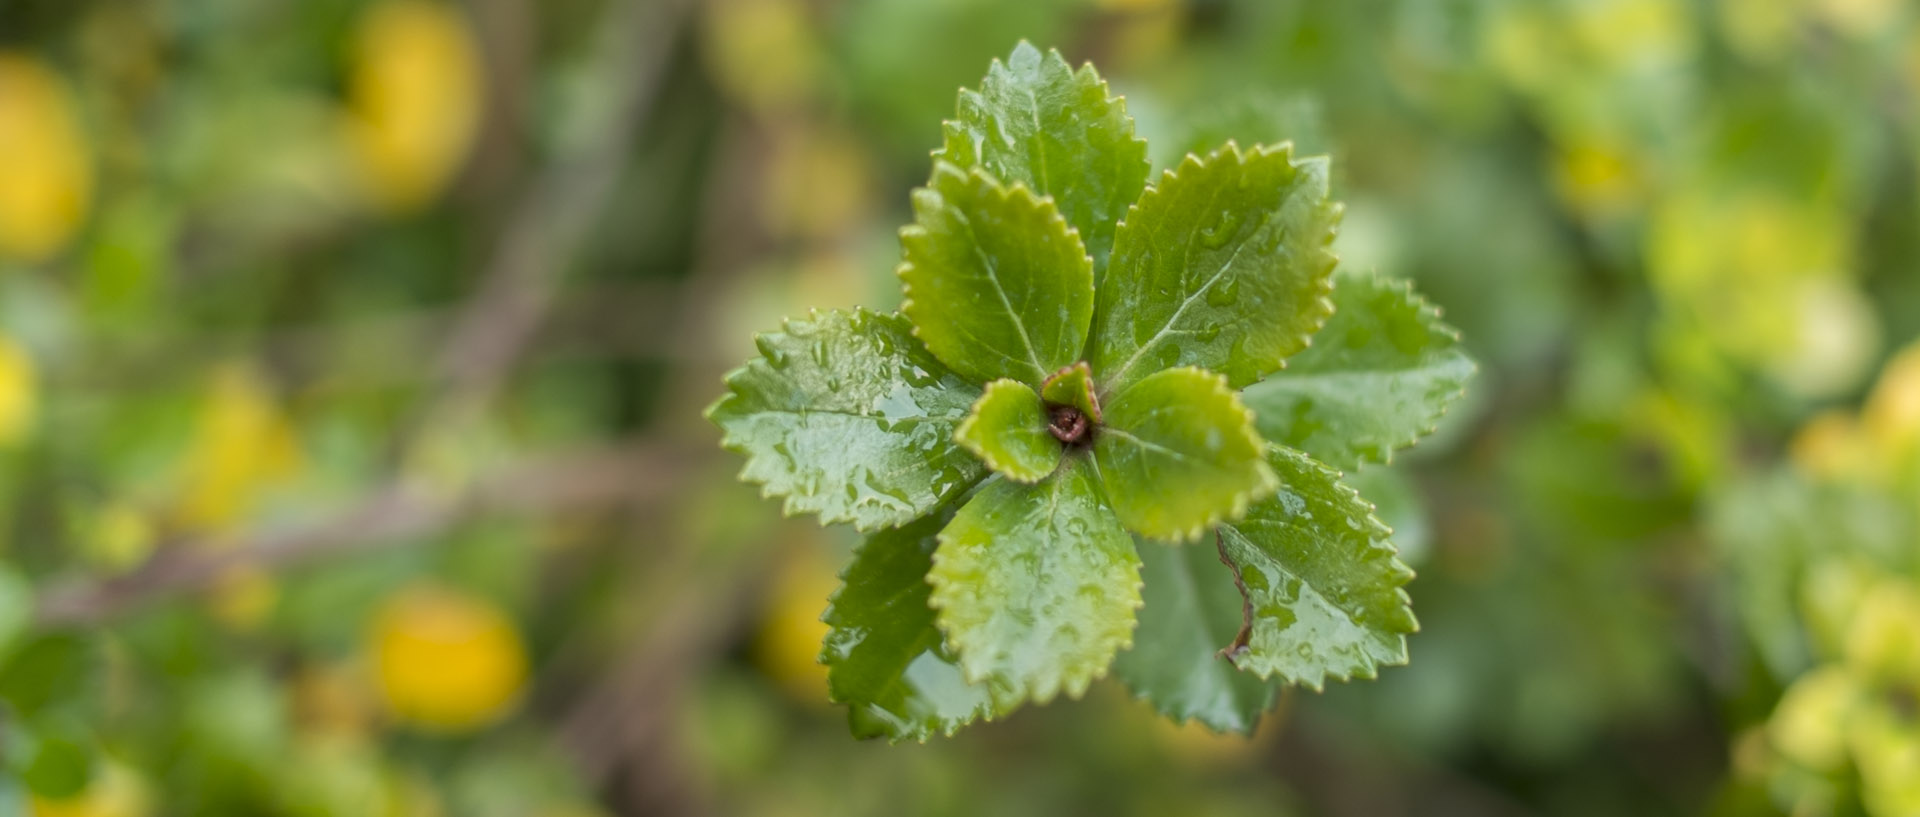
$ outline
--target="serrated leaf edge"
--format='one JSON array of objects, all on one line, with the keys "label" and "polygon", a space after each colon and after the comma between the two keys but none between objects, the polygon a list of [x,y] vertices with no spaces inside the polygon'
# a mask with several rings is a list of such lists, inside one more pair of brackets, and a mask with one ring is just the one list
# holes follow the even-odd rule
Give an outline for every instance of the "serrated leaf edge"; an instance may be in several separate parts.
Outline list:
[{"label": "serrated leaf edge", "polygon": [[[1152,164],[1148,141],[1138,135],[1137,122],[1127,110],[1126,95],[1112,93],[1110,86],[1091,61],[1083,61],[1079,69],[1074,69],[1057,48],[1049,47],[1041,58],[1056,61],[1067,69],[1069,76],[1075,81],[1099,88],[1103,101],[1114,104],[1121,119],[1125,121],[1129,135],[1128,141],[1141,147],[1141,163],[1150,176]],[[941,126],[943,141],[950,128],[964,125],[957,117],[961,104],[969,94],[979,95],[982,90],[961,86],[956,93],[956,118],[942,119]],[[991,59],[988,71],[980,83],[982,89],[995,71],[1010,71],[1002,57],[996,56]],[[947,161],[943,144],[928,153],[936,162]],[[1040,50],[1024,37],[1015,46],[1015,54],[1023,47]]]},{"label": "serrated leaf edge", "polygon": [[1457,403],[1466,395],[1468,385],[1479,374],[1479,364],[1459,345],[1463,338],[1462,333],[1444,320],[1442,308],[1430,301],[1417,291],[1410,279],[1381,275],[1372,272],[1365,274],[1375,282],[1401,294],[1414,306],[1425,327],[1445,335],[1456,345],[1448,350],[1468,366],[1460,388],[1444,395],[1422,424],[1403,439],[1382,441],[1381,454],[1378,459],[1363,456],[1359,457],[1355,470],[1360,470],[1370,465],[1390,466],[1395,452],[1412,448],[1436,431],[1440,423]]},{"label": "serrated leaf edge", "polygon": [[[1133,568],[1134,580],[1129,589],[1135,629],[1129,629],[1124,638],[1115,644],[1107,663],[1079,678],[1064,675],[1051,679],[1050,686],[1039,690],[1027,685],[1020,690],[1024,697],[1022,702],[1042,706],[1047,705],[1064,693],[1069,700],[1080,700],[1094,682],[1105,678],[1110,674],[1114,658],[1133,647],[1133,633],[1137,626],[1137,614],[1144,604],[1141,592],[1144,585],[1137,556]],[[947,607],[943,602],[948,584],[936,578],[943,560],[941,548],[936,547],[926,581],[934,587],[929,599],[929,606],[936,610],[935,621],[943,636],[946,645],[956,656],[964,680],[970,685],[987,683],[994,677],[991,671],[976,672],[967,659],[967,655],[977,647],[949,630],[943,617],[937,613]],[[939,544],[944,546],[948,540],[945,527],[938,535]],[[1006,715],[1021,704],[1013,704],[996,714]],[[1096,477],[1091,487],[1096,492],[1103,492]],[[1102,493],[1102,503],[1110,506]]]},{"label": "serrated leaf edge", "polygon": [[[722,431],[720,446],[725,450],[741,456],[747,461],[734,476],[737,482],[757,486],[761,500],[779,498],[783,518],[815,516],[821,525],[850,524],[857,533],[867,533],[894,528],[900,525],[873,524],[863,527],[851,514],[830,514],[824,511],[796,509],[792,495],[775,493],[767,480],[751,478],[747,472],[756,455],[715,418],[714,414],[731,401],[745,398],[737,382],[746,372],[753,360],[765,358],[757,354],[746,363],[726,372],[721,379],[728,391],[702,410],[702,417]],[[817,308],[809,309],[805,320],[815,322],[823,318],[844,314],[856,317],[904,317],[903,313],[883,313],[856,306],[848,310],[830,309],[823,312]],[[989,472],[984,472],[974,479],[956,484],[951,496],[960,496],[985,479]],[[787,333],[795,319],[789,316],[782,319],[779,333]],[[761,332],[753,336],[757,348],[762,337],[773,333]]]},{"label": "serrated leaf edge", "polygon": [[1412,600],[1406,588],[1417,576],[1417,572],[1400,560],[1398,548],[1391,540],[1393,529],[1377,516],[1377,506],[1344,481],[1345,473],[1326,464],[1304,452],[1277,444],[1269,443],[1272,448],[1290,451],[1335,475],[1334,485],[1344,500],[1367,507],[1363,522],[1364,529],[1378,535],[1371,537],[1370,547],[1389,551],[1389,568],[1394,572],[1393,594],[1409,615],[1410,626],[1404,630],[1388,629],[1398,637],[1398,654],[1388,659],[1376,661],[1351,673],[1323,672],[1318,678],[1294,677],[1279,669],[1264,674],[1245,669],[1264,681],[1278,675],[1285,684],[1303,686],[1323,694],[1326,681],[1331,678],[1344,684],[1356,679],[1377,680],[1380,668],[1408,665],[1410,658],[1406,637],[1420,632],[1419,620],[1412,609]]},{"label": "serrated leaf edge", "polygon": [[1046,393],[1055,382],[1061,378],[1079,372],[1084,373],[1086,406],[1077,408],[1083,408],[1087,411],[1089,420],[1096,424],[1102,422],[1103,417],[1089,364],[1083,360],[1067,366],[1063,367],[1049,376],[1041,385],[1039,393],[1042,400],[1046,401]]},{"label": "serrated leaf edge", "polygon": [[[1242,519],[1252,503],[1271,497],[1281,488],[1278,476],[1265,461],[1264,454],[1270,443],[1261,437],[1256,427],[1256,415],[1240,398],[1239,392],[1233,389],[1225,375],[1196,366],[1180,366],[1160,371],[1190,370],[1214,380],[1220,390],[1243,415],[1245,432],[1256,450],[1263,454],[1256,462],[1261,484],[1250,490],[1238,492],[1227,510],[1210,516],[1206,521],[1191,528],[1171,532],[1166,538],[1156,533],[1132,531],[1154,541],[1184,545],[1196,542],[1218,526]],[[1093,464],[1098,479],[1098,466],[1095,458],[1087,457],[1088,462]]]},{"label": "serrated leaf edge", "polygon": [[[1310,156],[1295,160],[1293,142],[1285,141],[1274,145],[1258,144],[1243,153],[1235,140],[1230,139],[1221,146],[1211,151],[1204,158],[1189,150],[1177,166],[1162,170],[1157,182],[1151,180],[1139,198],[1128,207],[1115,229],[1115,246],[1118,246],[1120,234],[1148,202],[1161,196],[1161,187],[1179,178],[1182,172],[1197,172],[1216,160],[1229,156],[1242,168],[1249,162],[1277,156],[1296,174],[1302,171],[1303,162],[1328,161],[1324,155]],[[1328,226],[1320,242],[1319,253],[1324,263],[1317,271],[1317,291],[1311,301],[1315,308],[1310,314],[1313,322],[1311,327],[1293,337],[1299,346],[1294,355],[1310,347],[1314,338],[1336,310],[1332,298],[1339,257],[1331,250],[1345,211],[1345,204],[1331,200],[1331,186],[1321,198],[1330,209]],[[1122,382],[1120,376],[1130,372],[1134,361],[1130,360],[1119,372],[1107,374],[1109,384]],[[1111,395],[1114,387],[1110,384],[1101,394]],[[1285,370],[1286,360],[1282,358],[1278,371]],[[1135,359],[1148,347],[1136,350]],[[1136,378],[1124,384],[1129,385],[1145,378]],[[1255,378],[1255,383],[1274,372]],[[1094,340],[1090,331],[1089,344]],[[1093,357],[1089,347],[1087,357]]]},{"label": "serrated leaf edge", "polygon": [[[1089,269],[1094,265],[1078,230],[1065,219],[1053,197],[1049,195],[1038,195],[1024,183],[1004,184],[980,167],[965,168],[939,159],[927,184],[911,192],[914,197],[929,191],[938,196],[934,181],[943,175],[957,176],[962,183],[982,182],[999,203],[1010,203],[1039,212],[1050,225],[1063,227]],[[898,312],[909,321],[912,336],[923,343],[920,323],[915,317],[914,308],[920,305],[914,298],[914,288],[907,275],[915,268],[906,251],[909,238],[917,240],[929,236],[927,230],[916,221],[900,228],[898,234],[902,247],[902,258],[895,268],[895,276],[901,282],[903,299]],[[1048,373],[1043,366],[1036,369],[1042,383]]]},{"label": "serrated leaf edge", "polygon": [[1042,481],[1057,471],[1064,460],[1064,456],[1056,459],[1053,468],[1029,478],[1013,473],[1009,466],[991,454],[983,444],[979,444],[970,434],[980,414],[980,409],[996,387],[1001,384],[1022,389],[1039,403],[1041,398],[1030,385],[1008,378],[999,378],[984,384],[982,394],[974,403],[968,414],[955,429],[953,436],[955,443],[972,453],[984,463],[989,470],[1020,484],[1032,485]]},{"label": "serrated leaf edge", "polygon": [[[1266,690],[1267,699],[1250,720],[1245,730],[1222,727],[1201,717],[1193,708],[1177,708],[1163,704],[1147,692],[1137,690],[1129,682],[1126,686],[1129,699],[1146,703],[1159,714],[1177,725],[1184,725],[1190,722],[1197,722],[1216,735],[1251,735],[1266,716],[1272,712],[1279,699],[1281,689],[1269,686]],[[1226,656],[1217,656],[1209,660],[1226,662],[1232,672],[1245,672],[1258,678],[1255,674],[1241,669]],[[1260,678],[1263,683],[1269,679]]]},{"label": "serrated leaf edge", "polygon": [[[847,588],[847,580],[861,551],[870,546],[870,541],[862,540],[837,573],[838,584],[827,600],[826,604],[817,620],[829,626],[829,633],[823,637],[815,659],[816,663],[831,670],[838,662],[829,660],[826,639],[830,638],[834,625],[829,619],[842,594]],[[885,736],[890,746],[909,740],[924,746],[937,734],[951,739],[961,729],[978,721],[993,722],[1000,713],[990,705],[986,714],[982,715],[969,712],[967,716],[945,727],[937,729],[916,729],[903,734]],[[828,699],[831,704],[847,707],[850,719],[853,706],[861,705],[840,696],[830,682],[827,686]],[[933,515],[942,513],[944,508],[952,507],[956,510],[960,501],[956,498],[928,514]],[[945,630],[940,630],[943,643],[949,650]],[[921,581],[929,581],[927,576],[923,576]]]}]

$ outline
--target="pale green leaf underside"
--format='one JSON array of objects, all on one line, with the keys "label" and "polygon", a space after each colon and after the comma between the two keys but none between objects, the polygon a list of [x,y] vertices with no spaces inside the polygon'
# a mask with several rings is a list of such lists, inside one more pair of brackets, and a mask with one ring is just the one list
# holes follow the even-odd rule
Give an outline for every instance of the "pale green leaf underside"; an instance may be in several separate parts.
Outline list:
[{"label": "pale green leaf underside", "polygon": [[1099,268],[1103,270],[1117,223],[1143,190],[1150,170],[1146,143],[1134,136],[1134,126],[1121,99],[1109,97],[1107,86],[1090,64],[1075,72],[1057,52],[1043,52],[1022,41],[1004,64],[995,59],[978,91],[961,90],[956,119],[944,123],[944,146],[935,156],[963,167],[980,167],[1007,184],[1022,183],[1058,201],[1068,222],[1076,228]]},{"label": "pale green leaf underside", "polygon": [[1062,692],[1078,698],[1092,681],[1105,673],[1115,653],[1129,644],[1140,596],[1139,561],[1131,541],[1102,500],[1087,467],[1072,461],[1042,484],[1027,486],[994,477],[971,498],[942,532],[929,579],[938,622],[971,682],[987,685],[1002,712],[1029,698],[1043,704]]},{"label": "pale green leaf underside", "polygon": [[976,455],[992,470],[1016,482],[1031,483],[1038,481],[1054,471],[1062,457],[1062,445],[1048,430],[1048,420],[1039,396],[1032,388],[1016,381],[1003,379],[990,382],[968,417],[956,430],[956,440]]},{"label": "pale green leaf underside", "polygon": [[1209,546],[1171,546],[1142,541],[1136,545],[1143,564],[1143,601],[1132,649],[1115,659],[1114,674],[1163,714],[1177,721],[1198,720],[1216,731],[1250,733],[1275,699],[1276,684],[1239,669],[1216,653],[1233,641],[1242,620],[1242,601],[1228,568],[1220,562],[1216,548]]},{"label": "pale green leaf underside", "polygon": [[1277,485],[1273,471],[1262,458],[1265,445],[1254,429],[1252,416],[1221,375],[1194,368],[1178,368],[1155,373],[1119,395],[1105,407],[1105,424],[1098,430],[1093,450],[1103,489],[1124,526],[1130,531],[1161,541],[1193,541],[1220,521],[1240,518],[1251,502],[1272,493]]},{"label": "pale green leaf underside", "polygon": [[1388,462],[1394,450],[1409,447],[1430,432],[1467,385],[1476,368],[1460,344],[1457,332],[1442,322],[1438,311],[1412,291],[1410,283],[1364,274],[1344,274],[1336,277],[1335,313],[1315,339],[1315,344],[1290,360],[1286,370],[1247,388],[1242,397],[1255,412],[1260,430],[1270,441],[1297,448],[1338,469],[1353,469],[1366,462]]},{"label": "pale green leaf underside", "polygon": [[1386,528],[1371,515],[1371,506],[1340,481],[1338,473],[1302,453],[1273,445],[1268,459],[1284,487],[1274,496],[1251,507],[1243,520],[1219,527],[1223,546],[1240,571],[1255,610],[1249,646],[1234,659],[1238,666],[1263,678],[1274,676],[1320,690],[1326,678],[1375,677],[1378,666],[1406,663],[1405,636],[1419,628],[1403,588],[1414,574],[1397,558]]},{"label": "pale green leaf underside", "polygon": [[1080,358],[1093,309],[1093,269],[1080,240],[1048,199],[1038,198],[1024,185],[1004,187],[977,169],[970,171],[939,162],[927,187],[913,192],[916,223],[900,231],[905,256],[899,270],[906,294],[902,311],[913,321],[917,335],[934,355],[951,369],[978,382],[1007,377],[1037,386],[1049,375]]},{"label": "pale green leaf underside", "polygon": [[728,393],[706,413],[724,431],[722,445],[747,457],[741,478],[761,484],[766,495],[784,497],[786,513],[818,513],[823,523],[850,522],[861,531],[899,525],[920,517],[977,480],[986,471],[977,459],[952,439],[979,390],[945,368],[913,337],[906,318],[857,310],[851,313],[831,312],[788,322],[784,330],[757,337],[761,355],[727,376]]},{"label": "pale green leaf underside", "polygon": [[923,741],[936,734],[950,734],[975,719],[992,717],[994,713],[986,687],[967,685],[955,657],[945,649],[929,600],[932,589],[926,580],[939,532],[953,514],[941,511],[899,528],[875,533],[857,550],[823,619],[830,627],[820,658],[827,667],[830,699],[848,706],[850,727],[857,737]]},{"label": "pale green leaf underside", "polygon": [[1089,355],[1103,396],[1118,393],[1154,372],[1178,366],[1196,366],[1223,373],[1236,390],[1259,380],[1301,350],[1331,312],[1332,273],[1336,260],[1329,249],[1340,211],[1328,198],[1327,164],[1323,156],[1293,161],[1290,146],[1258,147],[1244,153],[1231,142],[1203,159],[1191,155],[1143,196],[1118,230],[1111,262],[1101,281]]},{"label": "pale green leaf underside", "polygon": [[1083,361],[1053,373],[1043,385],[1041,396],[1045,403],[1075,407],[1096,424],[1104,419],[1096,396],[1089,366]]}]

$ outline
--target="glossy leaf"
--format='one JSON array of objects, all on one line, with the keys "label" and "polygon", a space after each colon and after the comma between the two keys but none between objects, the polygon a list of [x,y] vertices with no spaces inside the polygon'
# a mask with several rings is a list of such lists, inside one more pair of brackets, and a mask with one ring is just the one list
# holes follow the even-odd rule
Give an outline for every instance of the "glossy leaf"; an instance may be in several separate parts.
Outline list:
[{"label": "glossy leaf", "polygon": [[1048,430],[1048,420],[1039,395],[1026,385],[1013,380],[997,380],[987,384],[986,389],[956,433],[956,440],[976,455],[992,470],[1020,483],[1033,483],[1052,473],[1059,464],[1062,454],[1062,445]]},{"label": "glossy leaf", "polygon": [[1040,485],[1026,486],[995,477],[967,502],[942,532],[929,577],[938,622],[971,682],[988,684],[998,708],[1005,710],[1029,698],[1044,704],[1063,690],[1071,697],[1081,696],[1091,681],[1105,673],[1116,652],[1129,645],[1140,600],[1139,560],[1132,542],[1103,501],[1088,469],[1075,461]]},{"label": "glossy leaf", "polygon": [[1250,643],[1235,658],[1236,665],[1263,678],[1274,677],[1320,689],[1326,678],[1375,677],[1378,666],[1406,663],[1405,636],[1419,629],[1403,587],[1414,575],[1397,557],[1385,526],[1372,516],[1372,507],[1339,480],[1339,474],[1302,453],[1272,445],[1268,459],[1283,486],[1275,496],[1252,507],[1242,521],[1220,526],[1222,545],[1239,571],[1254,608]]},{"label": "glossy leaf", "polygon": [[875,533],[857,550],[823,619],[830,627],[820,658],[827,667],[830,699],[848,706],[850,727],[856,736],[924,741],[936,733],[949,735],[977,718],[991,718],[993,711],[986,687],[967,685],[955,657],[946,649],[929,603],[932,587],[926,582],[939,532],[953,515],[943,510],[897,529]]},{"label": "glossy leaf", "polygon": [[1172,546],[1140,541],[1137,546],[1143,565],[1143,601],[1132,649],[1116,658],[1113,671],[1138,696],[1175,721],[1198,720],[1216,731],[1250,733],[1275,699],[1275,684],[1238,669],[1218,652],[1233,641],[1242,621],[1242,600],[1228,567],[1221,562],[1216,548],[1204,546]]},{"label": "glossy leaf", "polygon": [[1203,159],[1191,155],[1142,197],[1117,232],[1111,264],[1101,282],[1090,348],[1091,362],[1103,396],[1119,393],[1157,371],[1178,366],[1196,366],[1223,373],[1234,388],[1242,388],[1281,368],[1283,361],[1306,347],[1309,338],[1331,314],[1332,271],[1336,260],[1329,249],[1340,209],[1328,199],[1328,170],[1324,156],[1294,161],[1290,146],[1259,147],[1243,152],[1231,142]]},{"label": "glossy leaf", "polygon": [[898,271],[906,292],[902,310],[915,324],[915,333],[936,357],[960,374],[977,381],[1007,378],[1037,385],[1056,370],[1080,358],[1093,309],[1093,272],[1084,247],[1049,199],[1039,198],[1022,184],[1006,188],[978,169],[970,171],[939,162],[927,187],[913,191],[916,223],[900,231],[905,257]]},{"label": "glossy leaf", "polygon": [[1336,468],[1351,469],[1367,462],[1386,463],[1394,450],[1411,446],[1431,430],[1464,390],[1476,367],[1460,344],[1458,333],[1440,320],[1439,311],[1413,292],[1410,283],[1368,275],[1339,275],[1334,298],[1337,310],[1310,347],[1289,361],[1287,370],[1247,388],[1242,398],[1255,410],[1260,431],[1268,440],[1297,448]]},{"label": "glossy leaf", "polygon": [[1096,424],[1103,420],[1089,366],[1083,361],[1072,366],[1061,369],[1048,378],[1043,385],[1041,396],[1045,403],[1075,407]]},{"label": "glossy leaf", "polygon": [[784,497],[786,513],[818,513],[823,523],[850,522],[861,531],[901,524],[923,516],[981,477],[985,468],[952,437],[979,391],[945,368],[913,338],[905,318],[857,310],[851,313],[831,312],[788,322],[784,330],[758,337],[761,355],[727,377],[729,393],[708,410],[708,417],[724,430],[722,445],[748,457],[741,478],[762,484],[765,495]]},{"label": "glossy leaf", "polygon": [[1144,189],[1149,172],[1146,143],[1134,136],[1134,123],[1127,114],[1124,100],[1108,96],[1108,87],[1089,63],[1075,73],[1056,50],[1044,53],[1023,40],[1005,63],[995,60],[978,91],[961,90],[956,118],[945,123],[944,147],[934,155],[962,167],[980,167],[1007,184],[1022,183],[1057,201],[1068,222],[1076,228],[1099,269],[1104,269],[1117,223]]},{"label": "glossy leaf", "polygon": [[1194,541],[1220,521],[1237,519],[1246,512],[1249,503],[1272,493],[1277,486],[1273,472],[1263,459],[1265,445],[1254,429],[1252,417],[1222,376],[1191,367],[1158,372],[1122,393],[1106,409],[1106,422],[1097,432],[1093,452],[1105,493],[1126,529],[1150,538],[1171,541]]}]

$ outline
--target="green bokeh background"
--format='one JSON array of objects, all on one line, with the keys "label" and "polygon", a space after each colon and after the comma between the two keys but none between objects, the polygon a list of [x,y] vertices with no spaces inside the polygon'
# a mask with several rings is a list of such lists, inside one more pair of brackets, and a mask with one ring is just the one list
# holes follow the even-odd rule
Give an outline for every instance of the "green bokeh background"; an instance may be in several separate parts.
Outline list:
[{"label": "green bokeh background", "polygon": [[[1920,483],[1912,451],[1880,437],[1837,465],[1797,438],[1815,417],[1853,417],[1887,361],[1920,332],[1920,10],[1897,0],[475,0],[445,4],[474,48],[478,114],[445,179],[405,206],[381,201],[339,125],[369,56],[355,46],[374,1],[0,0],[0,53],[29,58],[59,77],[90,176],[82,212],[51,254],[0,256],[0,334],[32,360],[33,422],[0,452],[2,814],[562,815],[1918,815],[1920,802],[1876,789],[1874,768],[1920,761],[1920,672],[1883,681],[1871,723],[1894,736],[1831,768],[1806,768],[1766,725],[1783,691],[1814,668],[1853,660],[1821,639],[1823,608],[1805,587],[1837,559],[1861,585],[1920,581]],[[849,532],[778,518],[698,415],[761,332],[811,308],[898,305],[896,230],[956,96],[1021,39],[1094,63],[1126,99],[1161,168],[1193,149],[1286,140],[1333,158],[1343,264],[1409,278],[1459,327],[1482,368],[1467,398],[1420,449],[1354,475],[1417,571],[1411,665],[1320,693],[1292,691],[1251,739],[1162,723],[1115,684],[918,747],[852,741],[810,657]],[[497,722],[447,735],[385,712],[366,665],[378,609],[421,584],[454,589],[508,617],[526,645],[529,685]],[[0,192],[21,174],[51,158],[0,155]],[[76,791],[94,811],[53,810]],[[433,59],[409,44],[387,57]]]}]

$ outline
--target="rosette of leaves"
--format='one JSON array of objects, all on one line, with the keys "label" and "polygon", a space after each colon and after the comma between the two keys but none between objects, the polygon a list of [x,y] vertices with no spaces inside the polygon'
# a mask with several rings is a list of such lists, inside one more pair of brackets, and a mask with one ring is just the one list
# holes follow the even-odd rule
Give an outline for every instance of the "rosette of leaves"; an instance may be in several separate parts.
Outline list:
[{"label": "rosette of leaves", "polygon": [[898,313],[819,312],[756,339],[760,355],[727,377],[729,392],[708,411],[727,447],[747,457],[743,475],[796,511],[867,532],[825,614],[831,697],[847,705],[856,735],[919,739],[1064,693],[1076,697],[1109,669],[1169,717],[1249,731],[1283,682],[1320,687],[1326,678],[1373,677],[1378,666],[1405,662],[1405,636],[1417,627],[1402,586],[1412,578],[1368,504],[1342,482],[1339,468],[1383,459],[1428,431],[1473,371],[1453,331],[1403,283],[1336,273],[1330,247],[1341,208],[1330,200],[1327,159],[1295,157],[1288,144],[1243,149],[1231,142],[1150,179],[1146,144],[1097,73],[1023,44],[960,99],[927,184],[911,196],[916,221],[902,230],[904,305]]}]

